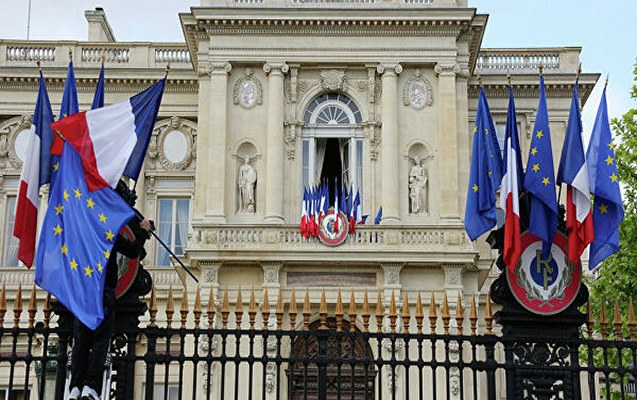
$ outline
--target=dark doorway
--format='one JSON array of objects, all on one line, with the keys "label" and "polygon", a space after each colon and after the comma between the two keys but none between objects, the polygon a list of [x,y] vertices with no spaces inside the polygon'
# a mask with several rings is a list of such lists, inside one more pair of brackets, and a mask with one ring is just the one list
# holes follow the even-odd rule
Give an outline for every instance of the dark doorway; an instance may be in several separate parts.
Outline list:
[{"label": "dark doorway", "polygon": [[334,204],[334,191],[335,181],[339,191],[342,189],[342,161],[339,140],[335,138],[329,138],[326,142],[326,146],[324,159],[321,172],[320,181],[322,183],[327,183],[329,190],[329,198],[330,204]]},{"label": "dark doorway", "polygon": [[[342,332],[336,334],[336,318],[328,318],[328,330],[319,330],[320,321],[315,321],[309,326],[309,330],[295,339],[292,346],[293,360],[288,371],[289,385],[289,399],[298,400],[304,399],[317,400],[347,399],[351,398],[369,400],[374,399],[374,383],[376,376],[373,354],[369,345],[360,335],[348,335],[350,324],[347,320],[342,321]],[[355,328],[355,333],[360,331]]]}]

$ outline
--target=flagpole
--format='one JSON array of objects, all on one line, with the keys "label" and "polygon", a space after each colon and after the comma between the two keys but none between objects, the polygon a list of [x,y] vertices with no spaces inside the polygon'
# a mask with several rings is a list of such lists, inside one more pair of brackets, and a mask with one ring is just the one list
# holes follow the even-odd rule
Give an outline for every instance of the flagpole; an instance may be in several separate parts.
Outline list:
[{"label": "flagpole", "polygon": [[[195,281],[197,284],[199,281],[194,275],[175,254],[157,235],[152,229],[148,231],[164,248],[180,265]],[[138,210],[132,209],[135,211],[137,218],[143,221],[145,218]]]}]

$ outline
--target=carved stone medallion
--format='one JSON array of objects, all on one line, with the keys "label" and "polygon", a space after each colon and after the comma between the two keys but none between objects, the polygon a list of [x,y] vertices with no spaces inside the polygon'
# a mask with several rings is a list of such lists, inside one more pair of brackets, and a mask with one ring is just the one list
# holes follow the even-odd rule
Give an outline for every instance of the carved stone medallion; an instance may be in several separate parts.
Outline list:
[{"label": "carved stone medallion", "polygon": [[262,86],[259,80],[253,76],[253,71],[249,68],[244,71],[245,76],[241,78],[235,83],[233,91],[233,102],[235,105],[239,105],[247,109],[253,108],[254,106],[262,104]]},{"label": "carved stone medallion", "polygon": [[416,70],[415,75],[407,81],[403,89],[403,104],[407,106],[411,106],[416,109],[420,109],[433,104],[433,94],[430,82],[422,76],[420,70]]}]

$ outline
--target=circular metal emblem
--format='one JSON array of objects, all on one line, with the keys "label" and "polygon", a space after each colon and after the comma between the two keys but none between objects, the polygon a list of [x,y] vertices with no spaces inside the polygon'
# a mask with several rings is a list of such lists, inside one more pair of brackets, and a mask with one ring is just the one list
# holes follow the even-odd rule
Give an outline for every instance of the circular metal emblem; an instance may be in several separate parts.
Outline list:
[{"label": "circular metal emblem", "polygon": [[522,254],[513,270],[507,268],[507,280],[514,296],[523,307],[536,314],[543,315],[551,315],[559,313],[568,307],[578,294],[581,281],[581,268],[580,263],[574,264],[568,261],[566,248],[567,239],[560,231],[556,234],[551,248],[551,252],[547,259],[542,259],[542,240],[527,232],[522,235]]},{"label": "circular metal emblem", "polygon": [[[131,259],[117,252],[118,278],[118,283],[114,293],[117,300],[124,295],[130,288],[135,280],[139,269],[139,258]],[[132,243],[135,243],[135,236],[129,226],[125,225],[119,233],[121,235]]]},{"label": "circular metal emblem", "polygon": [[[318,237],[325,244],[331,246],[337,246],[344,242],[348,233],[348,220],[344,213],[339,211],[338,215],[335,213],[333,208],[330,208],[320,223]],[[338,217],[338,225],[336,222]]]}]

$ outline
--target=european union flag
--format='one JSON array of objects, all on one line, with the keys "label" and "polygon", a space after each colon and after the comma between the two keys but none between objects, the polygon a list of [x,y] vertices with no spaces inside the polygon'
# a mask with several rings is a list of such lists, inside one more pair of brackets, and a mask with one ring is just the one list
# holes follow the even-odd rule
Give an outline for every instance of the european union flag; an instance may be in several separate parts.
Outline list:
[{"label": "european union flag", "polygon": [[481,235],[496,225],[496,198],[495,193],[502,181],[501,170],[502,163],[500,151],[484,91],[481,86],[478,104],[472,149],[472,155],[465,213],[465,228],[471,240],[475,240]]},{"label": "european union flag", "polygon": [[104,65],[102,64],[94,96],[92,104],[90,109],[95,109],[100,108],[104,106],[104,92],[105,86],[104,79]]},{"label": "european union flag", "polygon": [[618,173],[607,110],[606,95],[606,88],[604,88],[592,133],[587,154],[587,162],[589,170],[589,184],[590,190],[594,195],[593,213],[594,239],[590,246],[589,265],[590,270],[596,269],[602,261],[619,250],[619,226],[624,216],[624,211],[619,184]]},{"label": "european union flag", "polygon": [[382,206],[380,206],[376,216],[374,222],[375,225],[379,225],[381,223],[382,219]]},{"label": "european union flag", "polygon": [[[75,79],[73,63],[71,59],[69,63],[62,98],[61,109],[57,120],[60,120],[68,116],[79,112],[79,106],[76,82]],[[64,143],[62,139],[56,136],[55,135],[53,146],[51,149],[51,161],[54,172],[58,170],[60,164],[58,155],[61,153],[61,149]],[[56,174],[51,174],[51,186],[53,186]]]},{"label": "european union flag", "polygon": [[118,234],[127,221],[134,217],[134,212],[112,188],[108,187],[90,192],[88,190],[80,156],[71,146],[64,146],[60,161],[58,175],[50,193],[49,206],[42,225],[36,259],[35,283],[53,295],[86,326],[94,330],[99,326],[103,319],[103,294],[107,263]]},{"label": "european union flag", "polygon": [[558,222],[558,209],[555,188],[555,175],[554,168],[545,89],[543,76],[540,76],[540,94],[537,112],[524,179],[524,188],[531,194],[529,231],[543,241],[543,257],[548,257],[557,228]]}]

